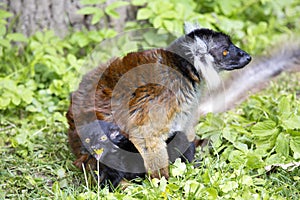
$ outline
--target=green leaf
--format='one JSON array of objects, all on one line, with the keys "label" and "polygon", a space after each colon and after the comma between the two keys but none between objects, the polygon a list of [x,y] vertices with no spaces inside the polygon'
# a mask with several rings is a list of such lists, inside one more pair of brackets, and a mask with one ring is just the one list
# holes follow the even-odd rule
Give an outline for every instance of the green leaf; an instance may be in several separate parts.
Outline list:
[{"label": "green leaf", "polygon": [[174,32],[174,28],[175,30],[173,22],[169,20],[165,20],[164,19],[163,24],[167,31],[171,33]]},{"label": "green leaf", "polygon": [[24,95],[22,95],[22,99],[25,103],[26,101],[26,104],[30,104],[32,102],[33,98],[33,94],[31,91],[29,92],[24,93]]},{"label": "green leaf", "polygon": [[225,15],[229,15],[236,10],[236,9],[240,4],[240,2],[233,0],[227,0],[225,1],[218,1],[220,7],[222,11]]},{"label": "green leaf", "polygon": [[286,131],[290,134],[290,135],[294,137],[295,136],[300,136],[300,131],[296,129],[294,130],[290,130],[292,129]]},{"label": "green leaf", "polygon": [[95,7],[85,7],[77,11],[78,14],[86,15],[90,15],[95,14],[98,12],[99,12],[100,9]]},{"label": "green leaf", "polygon": [[119,13],[117,11],[113,10],[111,10],[105,9],[105,13],[111,17],[116,18],[116,19],[120,17]]},{"label": "green leaf", "polygon": [[276,127],[276,123],[274,121],[270,120],[265,120],[267,121],[259,122],[252,127],[251,130],[251,132],[255,135],[253,136],[262,137],[267,137],[267,138],[273,135],[277,131]]},{"label": "green leaf", "polygon": [[243,151],[245,153],[249,152],[248,151],[248,147],[245,143],[239,142],[234,142],[233,144],[235,148],[237,148],[239,150]]},{"label": "green leaf", "polygon": [[288,157],[289,153],[289,139],[287,134],[281,133],[280,133],[277,138],[276,142],[275,147],[276,152],[286,157]]},{"label": "green leaf", "polygon": [[0,46],[2,46],[9,49],[11,48],[11,44],[10,44],[9,40],[3,39],[0,38]]},{"label": "green leaf", "polygon": [[116,36],[117,32],[115,30],[111,29],[103,29],[100,31],[100,35],[104,38],[110,38]]},{"label": "green leaf", "polygon": [[59,187],[59,182],[55,181],[52,186],[52,191],[55,193],[61,193],[60,186]]},{"label": "green leaf", "polygon": [[119,18],[119,15],[117,11],[115,11],[115,9],[121,7],[121,6],[125,6],[129,4],[129,2],[121,1],[118,1],[114,2],[109,5],[105,8],[105,13],[112,17],[117,18]]},{"label": "green leaf", "polygon": [[165,192],[166,191],[167,181],[165,177],[162,177],[160,180],[160,182],[159,187],[160,191]]},{"label": "green leaf", "polygon": [[283,118],[287,118],[291,113],[291,109],[290,105],[291,99],[285,96],[281,98],[278,104],[278,114]]},{"label": "green leaf", "polygon": [[104,15],[103,11],[101,10],[98,11],[98,12],[94,14],[91,22],[93,25],[99,22],[100,20]]},{"label": "green leaf", "polygon": [[241,30],[244,26],[244,22],[240,20],[223,17],[220,17],[221,25],[220,23],[220,28],[224,31],[228,32],[232,32],[234,30]]},{"label": "green leaf", "polygon": [[239,185],[238,184],[236,181],[228,181],[224,184],[222,184],[221,183],[220,188],[224,193],[227,193],[238,188]]},{"label": "green leaf", "polygon": [[219,116],[215,115],[211,113],[210,113],[206,116],[208,117],[207,120],[209,126],[215,129],[219,130],[225,126],[224,120]]},{"label": "green leaf", "polygon": [[261,155],[259,155],[255,153],[251,152],[252,153],[248,153],[246,159],[247,157],[247,161],[246,163],[249,168],[254,169],[260,168],[264,166],[264,163],[262,159]]},{"label": "green leaf", "polygon": [[154,18],[153,23],[154,28],[160,28],[162,26],[163,20],[160,16],[158,16]]},{"label": "green leaf", "polygon": [[183,176],[183,175],[186,170],[186,164],[182,162],[181,161],[180,159],[176,159],[174,163],[174,166],[171,171],[173,176]]},{"label": "green leaf", "polygon": [[76,57],[72,54],[68,54],[67,57],[67,59],[71,66],[72,65],[73,67],[73,65],[77,65],[77,61]]},{"label": "green leaf", "polygon": [[207,192],[208,198],[209,199],[218,199],[218,192],[215,188],[211,187],[209,188],[207,188],[203,189]]},{"label": "green leaf", "polygon": [[13,104],[17,106],[21,103],[21,99],[18,95],[14,94],[13,93],[11,100]]},{"label": "green leaf", "polygon": [[[172,10],[168,11],[167,11],[161,14],[160,16],[163,18],[168,19],[172,19],[170,20],[175,19],[178,17],[178,13]],[[176,21],[171,21],[174,22]]]},{"label": "green leaf", "polygon": [[151,180],[151,184],[152,183],[154,187],[159,187],[159,179],[158,178],[154,178]]},{"label": "green leaf", "polygon": [[19,134],[18,134],[14,137],[13,138],[13,144],[14,142],[13,146],[16,147],[20,145],[23,145],[29,142],[27,131],[23,132],[25,133]]},{"label": "green leaf", "polygon": [[57,52],[55,47],[50,47],[52,46],[46,48],[48,49],[45,49],[45,53],[46,52],[51,55],[56,56],[57,56]]},{"label": "green leaf", "polygon": [[28,40],[23,34],[19,33],[11,33],[7,35],[7,38],[12,41],[19,42],[27,42]]},{"label": "green leaf", "polygon": [[71,40],[79,45],[80,48],[82,48],[89,44],[90,41],[88,37],[86,37],[86,35],[82,32],[78,32],[73,35],[72,36]]},{"label": "green leaf", "polygon": [[15,84],[18,84],[14,81],[7,78],[3,78],[5,79],[0,79],[0,86],[3,88],[5,88],[11,91],[17,91],[17,85]]},{"label": "green leaf", "polygon": [[286,129],[300,129],[300,115],[298,115],[292,114],[288,119],[284,120],[282,120],[283,127]]},{"label": "green leaf", "polygon": [[251,176],[247,175],[243,175],[242,180],[241,178],[241,182],[243,185],[252,186],[253,186],[253,180]]},{"label": "green leaf", "polygon": [[212,142],[212,146],[215,148],[219,148],[222,144],[223,141],[222,140],[220,136],[220,132],[216,131],[212,132],[210,132],[209,135],[211,137],[209,137]]},{"label": "green leaf", "polygon": [[283,163],[285,161],[284,157],[279,154],[275,154],[271,155],[272,156],[266,158],[265,162],[265,166],[270,165],[281,163]]},{"label": "green leaf", "polygon": [[191,195],[189,194],[193,194],[193,196],[198,196],[197,192],[200,192],[200,189],[204,186],[195,180],[188,180],[184,185],[184,191],[185,193]]},{"label": "green leaf", "polygon": [[150,18],[153,14],[152,10],[147,8],[142,8],[138,10],[137,16],[137,20],[142,20],[149,19],[149,16]]},{"label": "green leaf", "polygon": [[54,112],[53,117],[55,120],[55,121],[64,122],[66,121],[66,119],[64,115],[63,115],[59,112]]},{"label": "green leaf", "polygon": [[230,152],[229,155],[228,159],[231,163],[234,168],[240,168],[240,166],[245,164],[246,162],[246,157],[244,153],[238,150],[234,150]]},{"label": "green leaf", "polygon": [[1,19],[8,18],[13,16],[13,14],[2,9],[0,9],[0,17]]},{"label": "green leaf", "polygon": [[169,183],[167,186],[168,189],[174,192],[178,191],[180,188],[180,186],[176,184],[172,183]]},{"label": "green leaf", "polygon": [[3,37],[6,33],[6,27],[5,26],[1,27],[0,25],[1,29],[0,27],[0,36]]},{"label": "green leaf", "polygon": [[238,137],[238,133],[233,131],[230,131],[229,128],[225,128],[222,132],[224,133],[222,134],[223,138],[224,138],[230,142],[233,143],[235,142],[237,137]]},{"label": "green leaf", "polygon": [[149,8],[150,6],[151,8],[154,12],[155,13],[161,16],[164,13],[170,10],[174,10],[175,3],[171,2],[173,3],[166,1],[156,1],[155,3],[151,4],[149,4]]},{"label": "green leaf", "polygon": [[[35,107],[36,106],[30,105],[26,107],[26,111],[29,111],[29,112],[37,112],[39,110]],[[1,99],[0,99],[1,100]],[[0,102],[1,102],[1,101]]]},{"label": "green leaf", "polygon": [[247,32],[250,36],[253,35],[258,35],[265,32],[266,30],[267,32],[268,26],[269,25],[265,22],[261,21],[260,23],[259,21],[259,24],[255,26],[250,26],[247,28]]},{"label": "green leaf", "polygon": [[6,97],[3,95],[0,97],[0,109],[6,109],[10,103],[11,99]]},{"label": "green leaf", "polygon": [[88,39],[89,38],[93,41],[97,42],[95,43],[100,43],[103,39],[103,38],[102,34],[98,31],[89,31],[88,35]]},{"label": "green leaf", "polygon": [[290,144],[291,149],[293,152],[294,153],[293,156],[294,159],[300,159],[300,136],[295,136],[297,137],[291,137]]},{"label": "green leaf", "polygon": [[23,85],[19,85],[18,88],[18,89],[20,96],[22,99],[26,104],[30,104],[32,102],[33,98],[33,91],[30,90]]}]

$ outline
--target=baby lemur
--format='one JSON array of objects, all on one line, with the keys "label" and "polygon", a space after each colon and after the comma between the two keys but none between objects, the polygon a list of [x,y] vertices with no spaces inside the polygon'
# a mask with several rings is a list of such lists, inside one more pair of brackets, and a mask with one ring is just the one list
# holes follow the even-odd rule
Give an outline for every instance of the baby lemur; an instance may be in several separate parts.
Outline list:
[{"label": "baby lemur", "polygon": [[74,164],[80,168],[83,164],[92,170],[96,170],[96,160],[100,161],[100,170],[99,174],[101,182],[111,182],[115,187],[123,177],[129,179],[149,173],[152,178],[158,178],[162,176],[169,177],[169,160],[173,161],[177,156],[186,161],[190,161],[194,158],[195,147],[194,143],[195,135],[193,128],[197,113],[197,107],[201,98],[202,90],[205,83],[210,88],[218,87],[220,80],[216,72],[223,70],[232,70],[242,68],[251,61],[251,57],[244,51],[235,46],[226,34],[202,28],[185,26],[186,34],[182,36],[165,48],[154,49],[131,53],[121,58],[114,59],[105,65],[96,68],[84,76],[77,91],[73,92],[71,104],[67,113],[68,122],[70,126],[68,132],[70,145],[77,158]]}]

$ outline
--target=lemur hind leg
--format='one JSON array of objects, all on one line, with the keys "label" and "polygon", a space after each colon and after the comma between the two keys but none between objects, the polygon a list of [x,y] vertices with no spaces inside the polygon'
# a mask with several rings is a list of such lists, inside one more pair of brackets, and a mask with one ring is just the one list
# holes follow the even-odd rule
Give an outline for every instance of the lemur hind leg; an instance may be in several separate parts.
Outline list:
[{"label": "lemur hind leg", "polygon": [[144,161],[145,169],[146,169],[146,173],[149,173],[152,178],[159,178],[163,176],[167,178],[169,177],[169,169],[168,171],[169,161],[167,147],[166,143],[162,138],[158,137],[153,137],[149,140],[143,138],[134,137],[130,138],[130,139],[132,143],[133,143],[140,153]]}]

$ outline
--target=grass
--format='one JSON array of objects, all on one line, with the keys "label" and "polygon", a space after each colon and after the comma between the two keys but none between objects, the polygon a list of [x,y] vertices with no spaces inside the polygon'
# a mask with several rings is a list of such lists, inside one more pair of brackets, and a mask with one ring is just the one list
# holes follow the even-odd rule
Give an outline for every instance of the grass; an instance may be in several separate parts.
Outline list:
[{"label": "grass", "polygon": [[[1,147],[0,152],[0,199],[122,199],[299,199],[300,183],[300,169],[298,168],[292,171],[288,171],[280,168],[275,168],[267,173],[263,168],[255,169],[251,169],[244,166],[237,167],[231,162],[223,158],[221,153],[215,154],[208,149],[204,152],[197,151],[197,158],[202,158],[198,167],[194,167],[194,164],[187,164],[176,162],[171,165],[171,178],[167,181],[164,179],[140,180],[140,184],[134,183],[129,183],[125,189],[118,188],[114,193],[110,193],[107,188],[98,191],[97,187],[91,185],[91,180],[86,181],[84,174],[73,166],[72,162],[74,158],[67,144],[66,124],[62,122],[57,122],[54,124],[44,124],[44,126],[34,133],[34,137],[31,138],[22,143],[15,143],[14,140],[21,140],[17,123],[14,123],[13,118],[3,118],[1,121],[0,143]],[[258,95],[271,94],[280,90],[280,93],[296,91],[300,92],[299,83],[300,77],[299,73],[295,73],[282,76],[267,89]],[[28,124],[28,130],[20,130],[30,132],[34,124]],[[221,117],[228,117],[229,114],[225,114]],[[247,102],[239,107],[240,110]],[[86,176],[90,179],[89,175]]]}]

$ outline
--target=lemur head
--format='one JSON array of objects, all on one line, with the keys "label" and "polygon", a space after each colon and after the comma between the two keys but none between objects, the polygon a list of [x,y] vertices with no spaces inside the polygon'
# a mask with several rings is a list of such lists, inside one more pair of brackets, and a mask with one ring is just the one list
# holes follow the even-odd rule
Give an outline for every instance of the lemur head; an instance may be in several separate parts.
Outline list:
[{"label": "lemur head", "polygon": [[248,64],[251,60],[251,56],[244,51],[239,48],[232,43],[229,36],[223,33],[210,30],[211,29],[200,28],[197,24],[185,23],[185,35],[179,38],[172,43],[167,49],[167,50],[171,51],[190,62],[194,67],[198,74],[204,78],[209,88],[213,89],[219,87],[221,81],[219,76],[217,72],[224,70],[232,70],[242,68]]},{"label": "lemur head", "polygon": [[209,29],[201,29],[197,29],[193,30],[185,35],[188,42],[185,46],[189,46],[189,50],[193,55],[194,59],[199,59],[203,62],[212,62],[214,66],[215,70],[219,71],[222,70],[232,70],[242,68],[246,65],[252,60],[250,55],[233,44],[229,36],[225,34],[220,32],[216,32]]}]

